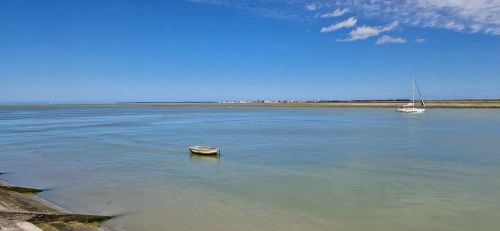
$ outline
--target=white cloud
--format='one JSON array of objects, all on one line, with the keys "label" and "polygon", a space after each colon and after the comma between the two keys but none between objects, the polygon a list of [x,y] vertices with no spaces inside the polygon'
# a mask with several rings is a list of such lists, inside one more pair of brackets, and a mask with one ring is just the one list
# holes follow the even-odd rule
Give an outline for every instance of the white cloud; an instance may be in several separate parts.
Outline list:
[{"label": "white cloud", "polygon": [[350,28],[357,24],[357,19],[354,17],[352,17],[345,20],[335,24],[333,24],[327,27],[323,27],[321,30],[322,33],[331,32],[344,28]]},{"label": "white cloud", "polygon": [[311,11],[315,11],[317,9],[317,5],[315,4],[310,4],[305,6],[306,10]]},{"label": "white cloud", "polygon": [[427,27],[444,29],[462,32],[496,34],[500,34],[500,0],[402,0],[398,1],[378,0],[349,0],[345,1],[339,0],[324,0],[338,7],[348,7],[354,12],[365,17],[388,20],[398,20],[404,25],[427,28]]},{"label": "white cloud", "polygon": [[406,39],[405,38],[397,37],[393,37],[386,35],[379,37],[376,43],[376,45],[379,45],[393,43],[397,43],[401,44],[406,43]]},{"label": "white cloud", "polygon": [[461,24],[457,23],[453,21],[450,21],[446,23],[444,27],[447,29],[458,31],[460,31],[464,30],[465,27]]},{"label": "white cloud", "polygon": [[478,24],[474,24],[470,26],[471,31],[472,33],[476,33],[480,31],[481,31],[482,27],[482,26]]},{"label": "white cloud", "polygon": [[484,30],[486,31],[484,32],[495,35],[500,35],[500,28],[489,28]]},{"label": "white cloud", "polygon": [[[259,13],[266,16],[298,20],[309,19],[315,16],[311,16],[309,11],[328,10],[333,11],[324,17],[334,16],[336,11],[340,14],[343,9],[348,9],[360,19],[371,19],[375,21],[399,21],[402,26],[409,26],[423,28],[436,28],[461,32],[466,33],[482,33],[496,35],[500,35],[500,0],[267,0],[263,1],[247,0],[185,0],[194,2],[214,4],[230,6]],[[305,6],[307,11],[303,10]]]},{"label": "white cloud", "polygon": [[370,26],[362,26],[358,27],[350,32],[349,34],[349,38],[339,41],[350,41],[363,40],[372,37],[380,35],[381,33],[390,31],[398,27],[399,23],[395,21],[383,27],[381,26],[372,27]]},{"label": "white cloud", "polygon": [[339,17],[349,12],[349,9],[348,8],[345,8],[341,9],[336,9],[335,11],[321,15],[321,16],[319,17],[324,18]]}]

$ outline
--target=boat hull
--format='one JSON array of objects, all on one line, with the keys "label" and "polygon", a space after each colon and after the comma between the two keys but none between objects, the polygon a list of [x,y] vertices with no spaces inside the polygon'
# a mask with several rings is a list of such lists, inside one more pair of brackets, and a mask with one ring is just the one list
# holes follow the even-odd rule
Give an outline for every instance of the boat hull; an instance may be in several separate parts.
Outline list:
[{"label": "boat hull", "polygon": [[220,151],[218,148],[209,147],[203,146],[192,146],[194,147],[190,147],[189,150],[192,154],[203,155],[219,155]]},{"label": "boat hull", "polygon": [[407,113],[421,113],[425,112],[425,109],[423,108],[398,108],[397,110],[398,112]]}]

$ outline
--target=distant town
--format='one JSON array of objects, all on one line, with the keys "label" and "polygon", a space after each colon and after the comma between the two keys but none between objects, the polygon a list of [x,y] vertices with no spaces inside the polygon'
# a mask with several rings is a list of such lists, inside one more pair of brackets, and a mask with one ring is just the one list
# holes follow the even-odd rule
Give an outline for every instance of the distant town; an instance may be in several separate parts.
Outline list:
[{"label": "distant town", "polygon": [[330,103],[351,102],[390,102],[394,101],[398,102],[403,101],[409,101],[409,99],[395,99],[373,100],[321,100],[317,99],[319,100],[306,100],[302,101],[294,100],[253,100],[231,101],[220,101],[217,103],[226,104],[250,104],[263,103],[267,104],[278,103]]},{"label": "distant town", "polygon": [[[230,106],[251,107],[256,106],[285,107],[341,107],[364,108],[395,108],[400,107],[402,103],[406,103],[411,99],[377,99],[375,100],[302,100],[304,101],[296,100],[238,100],[212,101],[198,102],[194,101],[174,102],[122,102],[117,104],[164,106],[191,106],[195,105],[202,106],[212,106],[216,105],[225,106]],[[500,99],[454,99],[438,100],[434,99],[432,100],[428,100],[424,103],[426,108],[500,108]]]}]

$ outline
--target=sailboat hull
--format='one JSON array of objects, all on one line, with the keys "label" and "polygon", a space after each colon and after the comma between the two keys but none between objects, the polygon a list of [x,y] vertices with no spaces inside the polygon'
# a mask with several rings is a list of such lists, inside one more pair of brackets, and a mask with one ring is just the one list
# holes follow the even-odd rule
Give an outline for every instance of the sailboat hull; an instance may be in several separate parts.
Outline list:
[{"label": "sailboat hull", "polygon": [[409,113],[422,113],[426,110],[423,108],[398,108],[397,110],[398,112]]}]

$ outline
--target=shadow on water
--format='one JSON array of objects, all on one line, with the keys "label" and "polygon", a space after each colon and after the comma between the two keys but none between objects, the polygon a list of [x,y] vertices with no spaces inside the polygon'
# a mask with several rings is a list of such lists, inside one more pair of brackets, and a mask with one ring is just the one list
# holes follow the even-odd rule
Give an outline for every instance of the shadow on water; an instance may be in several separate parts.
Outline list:
[{"label": "shadow on water", "polygon": [[137,214],[137,212],[135,211],[128,211],[126,212],[117,213],[110,216],[112,217],[110,218],[115,219],[125,217],[131,215]]}]

